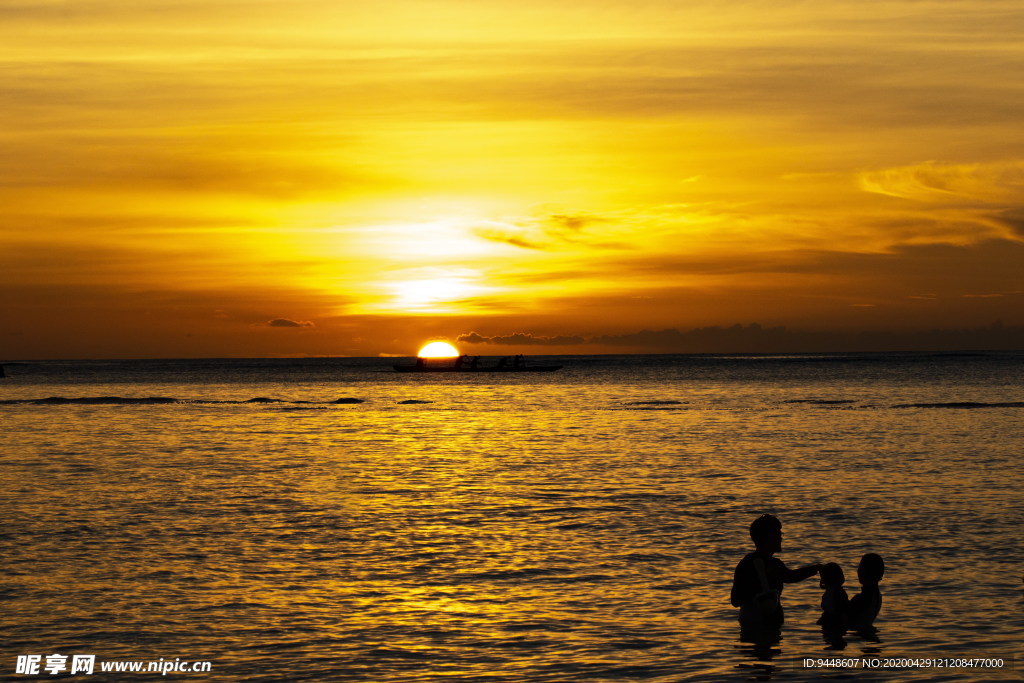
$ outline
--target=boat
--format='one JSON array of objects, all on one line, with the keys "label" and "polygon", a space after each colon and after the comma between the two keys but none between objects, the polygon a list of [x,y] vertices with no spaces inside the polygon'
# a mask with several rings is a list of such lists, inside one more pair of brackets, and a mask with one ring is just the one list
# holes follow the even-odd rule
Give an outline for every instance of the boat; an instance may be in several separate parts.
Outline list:
[{"label": "boat", "polygon": [[550,372],[562,369],[563,365],[536,365],[528,366],[480,367],[474,368],[466,366],[462,367],[444,366],[393,365],[394,371],[399,372],[428,373],[505,373],[528,372]]},{"label": "boat", "polygon": [[501,368],[455,368],[451,366],[442,367],[420,366],[391,366],[396,373],[552,373],[563,368],[560,366],[522,366],[515,368],[508,366]]}]

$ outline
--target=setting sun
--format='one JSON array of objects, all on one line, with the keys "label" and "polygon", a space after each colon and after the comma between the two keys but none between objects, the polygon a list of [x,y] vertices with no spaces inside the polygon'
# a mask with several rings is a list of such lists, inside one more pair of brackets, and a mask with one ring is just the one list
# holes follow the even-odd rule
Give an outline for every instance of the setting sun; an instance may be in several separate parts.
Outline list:
[{"label": "setting sun", "polygon": [[449,343],[441,341],[435,341],[428,344],[421,348],[417,355],[421,358],[454,358],[460,355],[457,349]]}]

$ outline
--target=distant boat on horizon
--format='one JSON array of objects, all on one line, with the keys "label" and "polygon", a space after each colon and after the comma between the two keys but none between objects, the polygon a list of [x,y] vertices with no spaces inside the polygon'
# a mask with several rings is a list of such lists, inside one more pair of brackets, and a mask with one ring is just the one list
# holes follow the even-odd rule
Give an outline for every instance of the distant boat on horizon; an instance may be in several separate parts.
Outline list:
[{"label": "distant boat on horizon", "polygon": [[495,373],[518,372],[550,372],[560,370],[563,365],[527,365],[520,355],[514,363],[507,363],[505,358],[496,365],[487,367],[480,367],[475,359],[470,365],[463,362],[463,356],[456,360],[450,365],[431,365],[426,363],[427,359],[419,358],[414,365],[393,365],[393,369],[397,372],[456,373]]},{"label": "distant boat on horizon", "polygon": [[439,366],[392,365],[396,372],[453,373],[495,373],[518,372],[550,372],[562,369],[563,365],[545,365],[515,367],[511,366],[499,367],[479,367],[475,368],[469,367]]}]

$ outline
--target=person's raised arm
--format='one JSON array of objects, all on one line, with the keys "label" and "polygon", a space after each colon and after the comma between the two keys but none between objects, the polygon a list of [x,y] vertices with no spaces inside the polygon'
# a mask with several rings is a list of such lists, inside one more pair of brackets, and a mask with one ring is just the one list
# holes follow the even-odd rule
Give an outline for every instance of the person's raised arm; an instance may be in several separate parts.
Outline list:
[{"label": "person's raised arm", "polygon": [[795,569],[791,569],[784,567],[782,574],[783,582],[788,583],[798,582],[815,575],[818,574],[823,565],[819,563],[818,563]]}]

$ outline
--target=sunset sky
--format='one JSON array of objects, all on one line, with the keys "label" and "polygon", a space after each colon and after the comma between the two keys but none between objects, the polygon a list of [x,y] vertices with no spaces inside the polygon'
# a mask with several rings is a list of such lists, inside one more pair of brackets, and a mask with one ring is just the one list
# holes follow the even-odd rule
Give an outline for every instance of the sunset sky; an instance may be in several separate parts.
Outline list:
[{"label": "sunset sky", "polygon": [[1024,7],[1019,0],[832,1],[572,0],[378,0],[0,0],[0,359],[51,358],[406,354],[435,337],[480,354],[855,349],[915,345],[951,348],[1024,346]]}]

